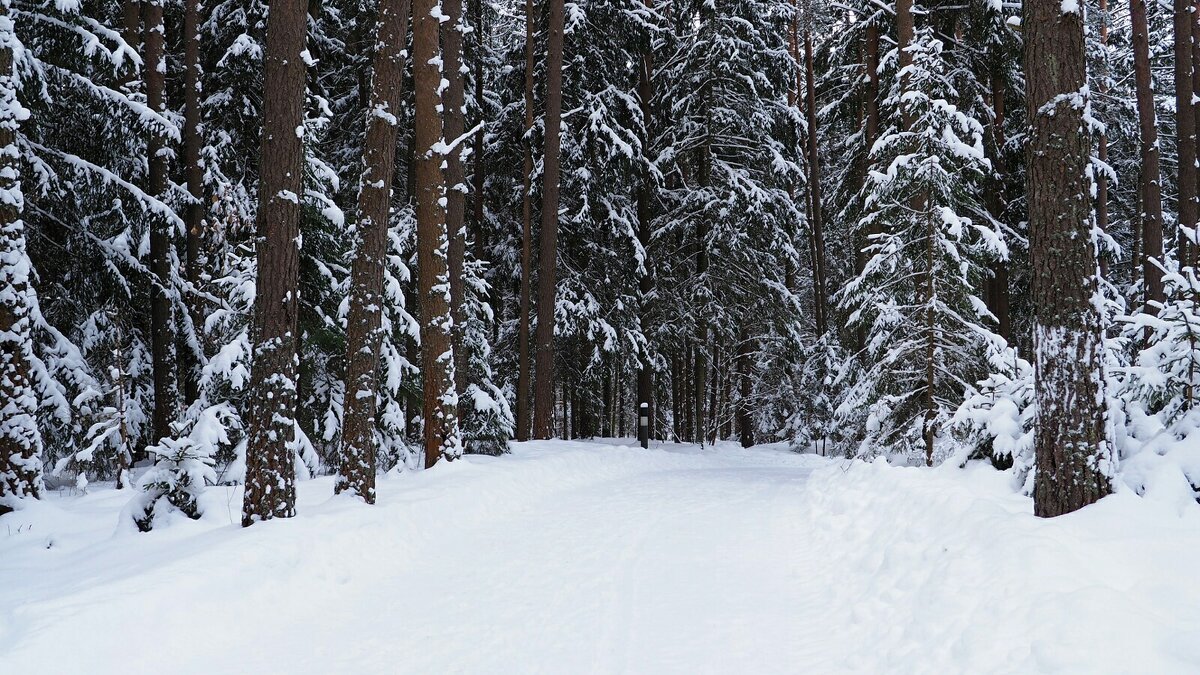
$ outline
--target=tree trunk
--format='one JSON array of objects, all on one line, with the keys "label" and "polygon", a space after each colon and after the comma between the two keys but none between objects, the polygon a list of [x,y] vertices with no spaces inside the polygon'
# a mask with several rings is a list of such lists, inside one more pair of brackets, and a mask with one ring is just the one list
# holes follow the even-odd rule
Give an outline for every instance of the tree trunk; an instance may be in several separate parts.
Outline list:
[{"label": "tree trunk", "polygon": [[1178,236],[1178,249],[1177,257],[1181,264],[1190,264],[1191,258],[1188,243],[1181,230],[1195,228],[1197,214],[1196,119],[1192,108],[1193,86],[1192,37],[1192,0],[1174,0],[1174,80],[1176,91],[1176,124],[1178,165],[1178,220],[1181,231]]},{"label": "tree trunk", "polygon": [[[123,41],[134,51],[138,51],[141,45],[140,25],[141,21],[141,2],[137,0],[124,0],[122,4],[122,25],[121,36]],[[120,88],[127,89],[136,82],[136,70],[132,67],[124,69],[119,82]]]},{"label": "tree trunk", "polygon": [[1092,150],[1083,118],[1084,107],[1075,100],[1086,85],[1085,44],[1081,13],[1064,13],[1059,0],[1026,0],[1023,18],[1028,114],[1032,123],[1027,172],[1033,301],[1038,310],[1035,323],[1035,392],[1038,414],[1034,429],[1037,466],[1034,500],[1037,516],[1048,517],[1075,511],[1111,492],[1107,471],[1112,449],[1106,435],[1100,319],[1092,300],[1097,289],[1096,253],[1091,243],[1092,205],[1086,171]]},{"label": "tree trunk", "polygon": [[[653,279],[651,263],[649,254],[653,213],[653,184],[648,169],[641,168],[637,193],[638,242],[642,252],[639,274],[639,327],[646,344],[639,354],[639,367],[635,413],[639,414],[643,403],[649,409],[653,407],[652,388],[653,367],[649,342],[650,300],[653,290]],[[643,152],[647,151],[651,142],[650,133],[653,111],[651,104],[653,93],[653,50],[648,48],[641,53],[638,91],[642,119],[642,134]],[[651,0],[646,0],[646,7],[651,7]]]},{"label": "tree trunk", "polygon": [[[995,154],[991,161],[997,178],[988,192],[987,199],[990,214],[997,220],[1001,220],[1006,208],[1004,190],[1008,170],[1004,154],[1006,139],[1004,133],[1006,86],[1003,76],[993,73],[991,84],[992,107],[994,115],[991,130]],[[997,319],[997,333],[1006,340],[1010,340],[1009,260],[996,260],[990,264],[991,275],[987,289],[988,308]]]},{"label": "tree trunk", "polygon": [[439,18],[433,13],[439,0],[416,0],[413,5],[413,58],[415,105],[415,148],[418,286],[422,314],[420,324],[421,336],[425,467],[430,468],[442,457],[452,461],[461,455],[462,449],[458,426],[448,257],[450,246],[444,207],[446,191],[441,165],[445,158],[437,149],[443,140],[440,86],[442,75],[439,59]]},{"label": "tree trunk", "polygon": [[[1109,228],[1108,199],[1108,175],[1103,171],[1098,171],[1096,175],[1096,224],[1100,233],[1107,233]],[[1098,0],[1098,6],[1101,16],[1101,23],[1099,29],[1099,41],[1102,48],[1107,46],[1109,26],[1108,0]],[[1106,131],[1099,131],[1097,159],[1106,166],[1108,162],[1108,137]],[[1106,96],[1108,92],[1108,86],[1107,79],[1109,74],[1106,66],[1097,78],[1097,93],[1101,96]],[[1102,249],[1098,255],[1099,268],[1102,277],[1108,277],[1108,261],[1106,253]]]},{"label": "tree trunk", "polygon": [[525,106],[522,219],[520,302],[520,314],[518,322],[518,377],[516,397],[516,436],[518,441],[525,441],[530,439],[530,411],[529,400],[531,392],[530,334],[532,257],[532,181],[533,163],[531,138],[534,116],[535,21],[533,0],[525,0],[525,24],[526,28],[524,98]]},{"label": "tree trunk", "polygon": [[246,478],[242,526],[277,517],[292,517],[295,513],[294,441],[297,431],[296,421],[299,241],[300,198],[303,193],[304,151],[301,135],[306,82],[305,51],[308,0],[280,0],[272,4],[268,18],[264,79],[267,89],[264,105],[260,184],[257,217],[257,290],[254,321],[255,347],[253,357],[247,429]]},{"label": "tree trunk", "polygon": [[816,109],[812,35],[812,11],[811,0],[807,0],[806,5],[804,44],[806,90],[807,150],[808,186],[810,197],[809,225],[812,235],[813,259],[814,311],[815,325],[818,336],[824,335],[827,329],[827,298],[826,287],[824,226],[823,219],[821,179],[818,143],[818,125]]},{"label": "tree trunk", "polygon": [[739,397],[737,405],[737,416],[740,439],[742,446],[747,448],[754,445],[753,427],[750,406],[750,402],[752,391],[752,384],[750,375],[753,346],[744,327],[738,336],[737,353],[737,370],[739,386]]},{"label": "tree trunk", "polygon": [[[896,0],[896,9],[898,69],[903,70],[912,65],[913,58],[908,49],[912,42],[914,30],[913,0]],[[912,128],[913,122],[913,115],[909,105],[901,105],[902,128],[906,131]],[[900,76],[900,88],[902,92],[907,91],[909,75],[906,73]]]},{"label": "tree trunk", "polygon": [[549,0],[549,31],[547,69],[547,88],[545,122],[545,142],[541,226],[538,314],[536,341],[534,435],[540,439],[550,438],[553,432],[552,414],[554,371],[557,240],[560,180],[560,146],[564,33],[564,0]]},{"label": "tree trunk", "polygon": [[1163,262],[1163,233],[1159,155],[1157,125],[1149,50],[1147,11],[1145,0],[1130,0],[1130,16],[1132,27],[1132,37],[1141,157],[1140,198],[1141,261],[1145,296],[1144,312],[1155,315],[1158,311],[1150,302],[1162,302],[1164,298],[1162,271],[1158,265]]},{"label": "tree trunk", "polygon": [[[150,215],[150,266],[155,278],[151,301],[151,323],[154,399],[153,426],[155,439],[171,437],[176,405],[174,342],[170,294],[171,282],[171,234],[172,224],[160,215]],[[145,4],[145,59],[144,76],[147,107],[156,112],[165,114],[164,91],[166,69],[165,50],[165,30],[163,18],[163,0],[148,0]],[[153,129],[150,133],[148,145],[149,167],[148,194],[163,198],[167,185],[167,146],[161,130]]]},{"label": "tree trunk", "polygon": [[[200,155],[203,144],[200,128],[201,85],[199,27],[202,0],[185,0],[183,31],[184,53],[184,99],[183,158],[187,189],[192,201],[187,205],[185,214],[186,248],[185,277],[191,288],[187,302],[192,324],[197,334],[204,318],[203,304],[197,294],[200,283],[201,262],[200,257],[204,223],[205,199]],[[188,345],[185,364],[185,402],[189,405],[198,398],[200,360],[195,350],[201,349],[199,345]]]},{"label": "tree trunk", "polygon": [[460,144],[445,156],[446,210],[446,225],[449,238],[449,255],[448,260],[455,363],[455,386],[459,398],[465,395],[467,381],[466,354],[462,331],[464,324],[464,283],[463,276],[466,240],[465,223],[465,198],[467,188],[462,149],[466,140],[461,138],[465,132],[464,107],[464,86],[462,44],[463,0],[441,0],[442,11],[448,18],[445,29],[441,32],[444,64],[443,77],[447,83],[443,96],[443,119],[445,140],[449,143],[458,139]]},{"label": "tree trunk", "polygon": [[33,352],[32,321],[31,313],[33,296],[22,212],[23,203],[19,174],[20,151],[16,145],[16,130],[25,112],[17,98],[18,81],[14,69],[14,45],[16,41],[9,0],[0,0],[0,192],[5,198],[0,201],[0,259],[6,261],[0,267],[0,400],[4,401],[3,422],[0,426],[0,515],[11,511],[19,498],[41,498],[42,442],[37,424],[38,397],[31,379]]},{"label": "tree trunk", "polygon": [[382,312],[386,302],[384,284],[387,252],[391,188],[394,178],[399,115],[402,101],[406,38],[410,0],[380,0],[378,16],[376,50],[372,60],[372,82],[365,128],[364,165],[358,197],[358,223],[350,281],[345,390],[340,467],[334,492],[351,491],[368,503],[375,502],[376,445],[375,438],[379,371],[383,336]]}]

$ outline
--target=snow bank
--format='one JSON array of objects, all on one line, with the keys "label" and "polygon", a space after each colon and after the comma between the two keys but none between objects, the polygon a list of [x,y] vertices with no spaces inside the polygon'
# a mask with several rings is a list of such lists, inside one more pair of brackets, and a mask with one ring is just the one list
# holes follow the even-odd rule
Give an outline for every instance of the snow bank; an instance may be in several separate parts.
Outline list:
[{"label": "snow bank", "polygon": [[1034,518],[1031,500],[1013,492],[1008,475],[976,462],[962,470],[949,466],[933,469],[897,467],[881,462],[848,462],[816,471],[810,481],[822,488],[808,491],[810,544],[826,552],[826,565],[815,571],[832,590],[830,625],[856,633],[867,648],[848,656],[847,666],[864,672],[1131,673],[1200,673],[1200,506],[1181,513],[1175,503],[1142,499],[1127,489],[1075,514],[1049,520]]},{"label": "snow bank", "polygon": [[674,446],[651,450],[600,443],[526,443],[504,458],[475,456],[428,471],[381,478],[375,508],[332,493],[331,478],[299,483],[299,517],[239,528],[240,490],[214,487],[203,494],[204,516],[140,535],[117,525],[130,493],[92,486],[91,494],[60,493],[0,519],[0,673],[236,672],[557,673],[1200,673],[1200,508],[1187,511],[1125,491],[1081,512],[1049,522],[1033,518],[1029,500],[1012,493],[1007,476],[985,467],[922,469],[833,460],[763,448]]}]

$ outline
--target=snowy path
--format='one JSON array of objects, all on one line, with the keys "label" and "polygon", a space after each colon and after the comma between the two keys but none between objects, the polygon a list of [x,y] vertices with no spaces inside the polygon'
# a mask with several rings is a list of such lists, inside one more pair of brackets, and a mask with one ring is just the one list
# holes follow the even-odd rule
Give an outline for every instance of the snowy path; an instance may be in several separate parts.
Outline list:
[{"label": "snowy path", "polygon": [[[1123,589],[1103,586],[1108,570],[1073,577],[1063,590],[1067,609],[1038,617],[1035,601],[1062,604],[1036,583],[1014,604],[1006,576],[988,585],[988,573],[1017,574],[1029,561],[1023,501],[975,504],[936,485],[896,502],[927,510],[932,502],[951,525],[941,530],[885,501],[871,505],[835,462],[773,450],[653,451],[586,443],[527,444],[506,458],[478,458],[380,482],[380,502],[374,509],[331,494],[328,478],[301,484],[300,517],[243,530],[232,524],[239,494],[211,489],[205,520],[179,523],[152,535],[112,534],[124,496],[106,489],[78,498],[62,498],[15,515],[0,528],[0,673],[591,673],[1074,672],[1122,672],[1155,657],[1153,673],[1185,672],[1200,663],[1200,590],[1175,588],[1170,575],[1193,573],[1200,529],[1189,519],[1191,541],[1127,541],[1125,568],[1143,564],[1138,555],[1160,560],[1153,580],[1122,579]],[[1121,610],[1123,601],[1135,614],[1123,621],[1063,626],[1062,612]],[[998,545],[967,516],[978,513],[1010,529],[1016,548]],[[1076,643],[1098,639],[1113,654],[1082,668]],[[890,492],[891,473],[882,484],[863,484],[861,490]],[[931,474],[891,470],[924,482]]]}]

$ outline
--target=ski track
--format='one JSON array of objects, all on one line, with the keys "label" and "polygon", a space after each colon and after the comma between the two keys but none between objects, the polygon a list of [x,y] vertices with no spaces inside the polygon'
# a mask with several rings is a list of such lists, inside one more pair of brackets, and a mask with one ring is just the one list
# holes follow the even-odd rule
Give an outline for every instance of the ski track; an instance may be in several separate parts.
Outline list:
[{"label": "ski track", "polygon": [[[128,495],[104,488],[82,496],[56,496],[6,518],[7,532],[0,532],[0,674],[419,673],[917,673],[1132,672],[1149,658],[1159,658],[1155,672],[1200,672],[1193,639],[1200,636],[1200,591],[1168,581],[1191,574],[1189,539],[1119,540],[1105,553],[1133,575],[1074,574],[1059,565],[1102,549],[1066,548],[1056,540],[1085,531],[1033,520],[1022,497],[977,502],[961,474],[938,483],[936,474],[851,464],[770,448],[667,446],[649,451],[617,444],[554,441],[521,444],[505,458],[472,457],[427,471],[381,477],[376,507],[332,494],[330,477],[299,484],[299,517],[238,528],[239,491],[226,487],[207,490],[202,521],[179,521],[145,536],[115,527]],[[1118,602],[1124,626],[1111,628],[1094,654],[1079,649],[1093,629],[1032,608],[1061,606],[1070,618],[1116,610]],[[1019,579],[1040,555],[1044,580],[1028,592],[985,582],[993,564],[1009,579]],[[1163,559],[1179,560],[1171,578],[1141,574]],[[994,472],[969,475],[989,489],[1004,478]],[[995,523],[995,537],[979,539],[977,523]]]}]

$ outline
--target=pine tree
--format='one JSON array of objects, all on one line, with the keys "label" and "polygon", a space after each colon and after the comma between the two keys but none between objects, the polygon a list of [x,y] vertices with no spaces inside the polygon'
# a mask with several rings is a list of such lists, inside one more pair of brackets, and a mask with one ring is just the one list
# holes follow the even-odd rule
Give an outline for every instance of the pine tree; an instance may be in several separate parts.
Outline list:
[{"label": "pine tree", "polygon": [[1098,294],[1096,250],[1092,241],[1093,218],[1087,169],[1091,151],[1085,120],[1088,109],[1082,7],[1048,0],[1026,2],[1023,15],[1028,112],[1032,125],[1027,177],[1032,264],[1032,297],[1037,309],[1034,331],[1037,419],[1034,435],[1037,465],[1034,501],[1036,514],[1047,518],[1076,510],[1109,494],[1114,460],[1106,417],[1100,320],[1094,300]]},{"label": "pine tree", "polygon": [[308,0],[295,0],[276,4],[268,19],[264,79],[269,89],[265,98],[257,228],[257,274],[254,325],[254,349],[247,430],[246,483],[242,522],[244,526],[275,517],[292,517],[295,512],[295,492],[292,456],[298,440],[296,413],[297,376],[298,286],[300,243],[299,225],[304,163],[302,130],[306,64],[305,41]]}]

